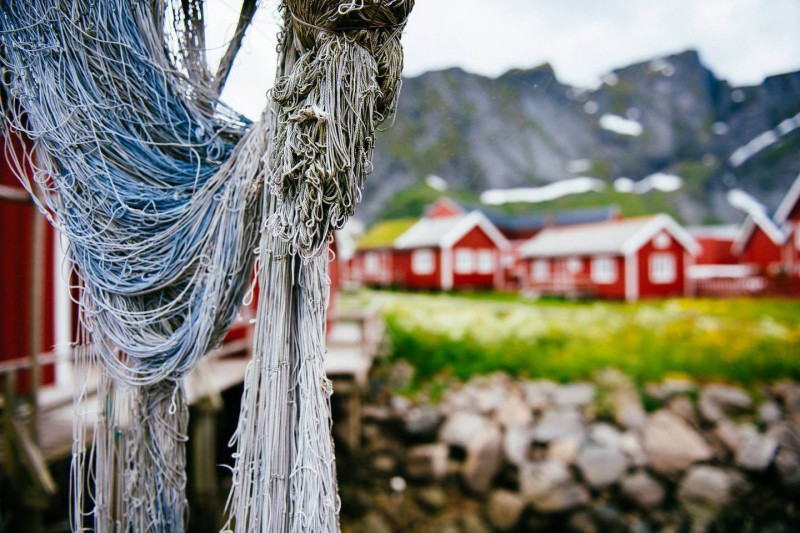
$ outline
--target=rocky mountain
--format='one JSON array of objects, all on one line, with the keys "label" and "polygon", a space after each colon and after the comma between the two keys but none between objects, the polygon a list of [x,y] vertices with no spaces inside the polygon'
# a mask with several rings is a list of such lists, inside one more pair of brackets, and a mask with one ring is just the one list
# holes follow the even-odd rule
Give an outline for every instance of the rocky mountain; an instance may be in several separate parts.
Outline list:
[{"label": "rocky mountain", "polygon": [[[682,176],[685,187],[653,204],[654,208],[670,210],[689,223],[739,220],[743,215],[728,206],[723,194],[732,186],[745,189],[773,209],[800,169],[800,72],[771,76],[757,87],[733,87],[705,67],[695,50],[621,68],[609,73],[597,89],[581,89],[560,82],[549,64],[526,70],[513,70],[493,79],[453,69],[427,73],[404,81],[403,91],[394,127],[378,136],[374,172],[370,177],[358,215],[367,221],[381,217],[399,193],[419,186],[431,174],[441,176],[453,190],[475,195],[487,189],[542,185],[578,175],[596,177],[609,183],[622,176],[637,180],[659,171]],[[587,201],[605,202],[619,200],[619,195],[607,194]]]}]

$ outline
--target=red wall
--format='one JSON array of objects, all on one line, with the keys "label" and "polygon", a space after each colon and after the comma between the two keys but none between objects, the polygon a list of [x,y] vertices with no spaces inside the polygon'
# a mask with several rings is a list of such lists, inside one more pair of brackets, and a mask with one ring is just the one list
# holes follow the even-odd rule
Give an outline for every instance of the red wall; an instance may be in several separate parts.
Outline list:
[{"label": "red wall", "polygon": [[432,290],[441,288],[441,251],[438,249],[432,249],[434,256],[434,268],[431,274],[422,275],[414,273],[411,268],[413,250],[395,250],[392,264],[393,280],[393,284],[399,286],[414,289],[425,289]]},{"label": "red wall", "polygon": [[736,264],[738,262],[732,251],[734,239],[725,239],[709,237],[694,237],[702,247],[701,253],[695,259],[695,264],[702,265]]},{"label": "red wall", "polygon": [[740,259],[741,263],[755,266],[761,274],[773,273],[780,268],[780,264],[782,260],[781,248],[773,242],[761,228],[756,225],[741,255]]},{"label": "red wall", "polygon": [[[660,249],[656,248],[652,240],[647,243],[639,250],[637,255],[639,290],[639,299],[673,296],[681,296],[685,294],[686,275],[685,253],[684,249],[673,237],[668,248]],[[665,284],[654,283],[650,280],[649,271],[649,264],[650,256],[659,253],[670,253],[675,257],[676,275],[674,282]]]},{"label": "red wall", "polygon": [[[550,292],[557,293],[577,289],[585,295],[607,299],[625,299],[625,262],[623,256],[613,258],[617,268],[617,276],[615,282],[599,284],[594,282],[591,275],[592,262],[593,256],[573,256],[568,257],[547,259],[549,268],[549,280],[545,282],[538,282],[534,280],[534,266],[535,259],[527,259],[525,269],[528,277],[527,282],[532,286]],[[572,273],[567,268],[567,261],[578,260],[581,266],[578,272]]]},{"label": "red wall", "polygon": [[[375,249],[371,250],[362,250],[357,252],[352,261],[352,271],[351,276],[356,277],[359,282],[365,285],[372,286],[388,286],[392,284],[392,251],[388,249]],[[373,272],[368,271],[367,266],[367,256],[374,253],[379,265],[377,271]]]},{"label": "red wall", "polygon": [[[453,289],[488,289],[495,286],[495,278],[499,268],[499,257],[500,251],[480,226],[476,226],[465,235],[460,240],[456,242],[452,249],[452,257],[454,269],[453,276]],[[481,274],[475,271],[470,274],[460,274],[455,271],[455,257],[457,249],[468,249],[473,251],[473,253],[479,250],[490,250],[494,255],[492,272],[487,274]],[[474,270],[477,270],[477,256],[475,258]]]},{"label": "red wall", "polygon": [[[0,199],[0,241],[4,250],[0,257],[0,340],[0,360],[9,360],[30,356],[30,305],[34,217],[43,217],[31,203],[19,203]],[[41,349],[45,352],[52,350],[54,343],[54,307],[53,302],[54,280],[54,254],[55,230],[45,220],[45,242],[40,244],[43,248],[44,264],[38,265],[39,277],[42,281],[42,314],[38,317],[42,334]],[[0,166],[0,184],[25,192],[3,156]],[[54,379],[53,365],[47,365],[43,367],[43,383],[52,383]],[[5,153],[7,140],[3,137],[0,141],[0,153]],[[12,142],[13,148],[22,153],[16,137]],[[20,388],[26,389],[24,376]]]}]

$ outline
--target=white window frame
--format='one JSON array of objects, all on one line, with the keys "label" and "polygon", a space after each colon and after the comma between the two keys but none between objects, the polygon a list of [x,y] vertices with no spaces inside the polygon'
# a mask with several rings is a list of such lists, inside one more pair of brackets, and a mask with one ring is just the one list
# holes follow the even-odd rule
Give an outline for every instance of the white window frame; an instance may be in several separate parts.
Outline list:
[{"label": "white window frame", "polygon": [[477,251],[476,256],[476,271],[480,274],[491,274],[495,271],[494,262],[494,253],[489,249],[482,249]]},{"label": "white window frame", "polygon": [[380,257],[378,253],[374,252],[368,252],[365,256],[364,267],[365,273],[369,275],[375,275],[380,273]]},{"label": "white window frame", "polygon": [[565,268],[567,273],[571,275],[575,275],[580,273],[583,269],[583,264],[581,259],[577,257],[570,257],[566,259]]},{"label": "white window frame", "polygon": [[648,273],[650,281],[654,284],[669,284],[675,282],[677,278],[677,261],[674,254],[670,253],[655,253],[649,256],[648,265]]},{"label": "white window frame", "polygon": [[458,274],[472,274],[475,270],[475,264],[473,250],[466,248],[460,248],[455,250],[454,268],[454,272]]},{"label": "white window frame", "polygon": [[592,259],[591,268],[591,278],[594,283],[599,284],[612,284],[618,281],[618,268],[616,259],[611,257],[596,257]]},{"label": "white window frame", "polygon": [[411,265],[413,273],[419,275],[427,275],[432,274],[435,270],[434,252],[430,249],[417,249],[412,252]]},{"label": "white window frame", "polygon": [[537,259],[532,262],[531,271],[531,277],[534,282],[546,282],[550,280],[550,261],[547,259]]}]

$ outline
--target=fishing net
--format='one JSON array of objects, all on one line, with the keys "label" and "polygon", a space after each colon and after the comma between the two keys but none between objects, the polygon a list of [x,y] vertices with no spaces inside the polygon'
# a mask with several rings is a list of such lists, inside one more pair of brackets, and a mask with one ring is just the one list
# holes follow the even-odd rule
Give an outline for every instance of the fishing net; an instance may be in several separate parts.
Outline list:
[{"label": "fishing net", "polygon": [[[414,0],[288,1],[282,4],[278,76],[262,119],[253,124],[218,100],[227,71],[211,75],[205,60],[204,13],[202,0],[29,0],[0,0],[0,23],[6,124],[11,132],[31,139],[31,152],[10,155],[21,180],[45,215],[65,236],[80,284],[80,329],[76,352],[78,384],[72,475],[73,530],[182,531],[186,520],[185,474],[188,410],[182,379],[225,336],[247,292],[254,269],[260,286],[252,360],[248,363],[238,427],[232,441],[236,449],[226,528],[235,531],[338,531],[338,502],[330,424],[330,385],[323,368],[329,239],[354,211],[370,166],[375,128],[395,110],[402,67],[400,36]],[[86,427],[91,416],[86,390],[91,367],[100,369],[93,445],[89,445]]]}]

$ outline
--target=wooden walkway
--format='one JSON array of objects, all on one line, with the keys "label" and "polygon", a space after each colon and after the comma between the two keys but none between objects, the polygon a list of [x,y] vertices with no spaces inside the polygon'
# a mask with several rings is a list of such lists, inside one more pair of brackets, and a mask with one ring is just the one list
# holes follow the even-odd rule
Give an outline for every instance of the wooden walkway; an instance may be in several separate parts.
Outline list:
[{"label": "wooden walkway", "polygon": [[[356,412],[348,413],[347,432],[354,446],[358,436],[353,434],[360,431],[360,398],[383,334],[382,323],[376,310],[338,316],[329,334],[328,351],[325,362],[326,371],[334,383],[334,392],[352,398],[350,407]],[[19,423],[6,424],[4,431],[10,430],[28,435],[17,435],[16,442],[24,442],[23,447],[30,448],[26,462],[39,464],[34,469],[46,468],[45,464],[69,457],[72,445],[74,408],[72,404],[72,387],[44,387],[38,390],[35,433],[38,437],[38,445],[30,429]],[[222,392],[243,383],[247,365],[250,359],[250,337],[228,343],[208,356],[201,365],[186,378],[187,401],[193,406],[205,398],[216,397]],[[0,442],[0,464],[5,464],[6,458],[5,447],[10,441],[8,434]],[[96,395],[90,394],[86,407],[91,413],[97,410]]]}]

